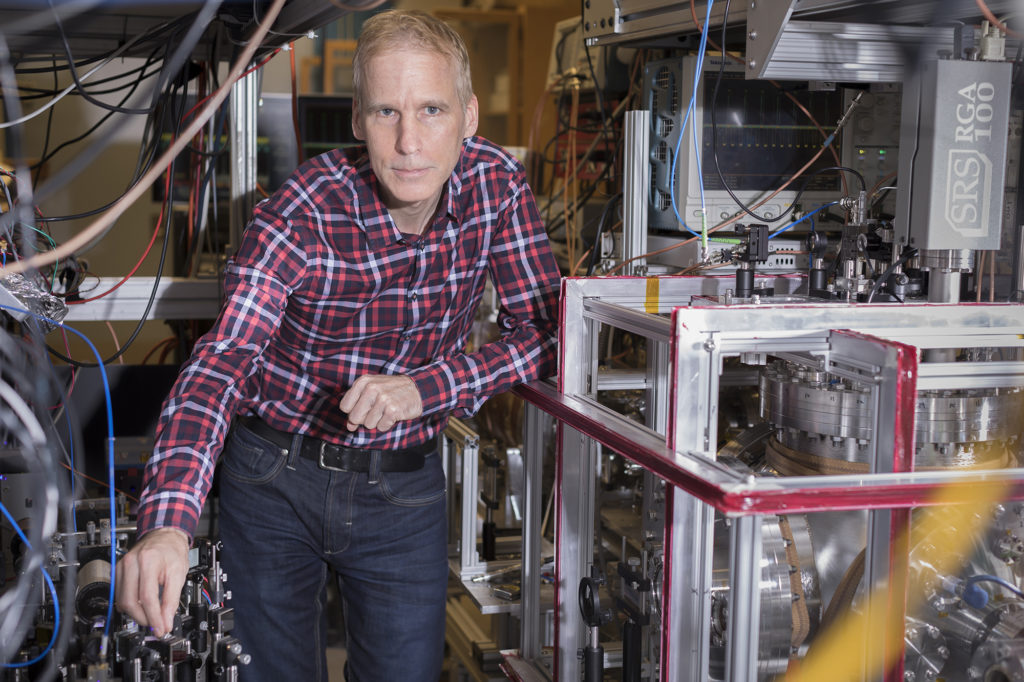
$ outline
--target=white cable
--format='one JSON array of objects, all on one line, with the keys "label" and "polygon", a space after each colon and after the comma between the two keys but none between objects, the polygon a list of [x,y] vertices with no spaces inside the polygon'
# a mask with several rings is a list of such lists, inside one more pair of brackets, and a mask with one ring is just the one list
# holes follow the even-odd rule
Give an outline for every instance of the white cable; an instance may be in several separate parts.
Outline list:
[{"label": "white cable", "polygon": [[232,88],[250,62],[282,8],[286,0],[274,0],[263,21],[250,38],[246,47],[235,63],[220,89],[213,93],[205,106],[152,166],[148,172],[104,213],[83,230],[57,248],[0,268],[0,276],[26,271],[31,268],[37,269],[73,254],[81,247],[91,242],[106,230],[137,200],[141,197],[189,143],[192,138],[229,95]]},{"label": "white cable", "polygon": [[[55,96],[45,104],[31,113],[11,121],[0,123],[0,129],[4,129],[22,124],[44,113],[62,99],[77,88],[77,84],[71,83],[68,87]],[[130,41],[121,46],[107,57],[104,61],[93,68],[79,78],[83,81],[91,76],[117,58],[124,52],[132,47],[144,37],[140,35],[135,37]]]}]

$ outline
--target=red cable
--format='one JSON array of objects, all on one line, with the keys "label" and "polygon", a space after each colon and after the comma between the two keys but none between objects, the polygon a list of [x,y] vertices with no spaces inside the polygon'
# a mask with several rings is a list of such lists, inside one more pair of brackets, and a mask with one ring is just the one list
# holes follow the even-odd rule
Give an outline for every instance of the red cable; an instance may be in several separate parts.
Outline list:
[{"label": "red cable", "polygon": [[169,203],[170,193],[170,166],[168,166],[165,183],[165,196],[157,222],[149,243],[141,257],[130,272],[126,275],[115,285],[107,291],[92,297],[78,300],[66,301],[68,305],[82,304],[100,299],[108,295],[119,288],[129,279],[133,276],[148,256],[159,232],[165,212]]}]

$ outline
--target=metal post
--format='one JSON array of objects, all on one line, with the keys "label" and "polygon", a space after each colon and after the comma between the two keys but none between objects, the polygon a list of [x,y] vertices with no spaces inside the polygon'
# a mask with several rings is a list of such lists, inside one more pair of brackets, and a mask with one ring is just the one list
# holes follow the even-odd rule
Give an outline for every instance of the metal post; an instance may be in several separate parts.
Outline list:
[{"label": "metal post", "polygon": [[1024,301],[1024,224],[1018,225],[1016,236],[1016,257],[1014,265],[1014,285],[1013,290],[1014,300],[1019,301]]},{"label": "metal post", "polygon": [[650,112],[646,110],[626,112],[624,121],[625,131],[625,150],[623,192],[623,230],[622,251],[623,261],[627,263],[623,274],[646,274],[647,260],[639,257],[647,252],[647,240],[648,224],[646,207],[650,178],[649,150],[650,124]]},{"label": "metal post", "polygon": [[230,231],[230,243],[227,247],[227,254],[232,254],[240,242],[242,231],[251,218],[255,206],[256,188],[256,146],[258,101],[259,95],[258,70],[236,81],[232,89],[230,104],[230,130],[229,139],[231,159],[231,197],[229,209]]},{"label": "metal post", "polygon": [[561,462],[557,484],[559,492],[558,564],[557,602],[560,606],[557,615],[558,638],[557,647],[557,680],[579,680],[582,669],[576,652],[586,646],[585,628],[576,607],[578,586],[582,578],[589,576],[588,566],[593,562],[594,548],[594,526],[596,479],[596,450],[594,441],[580,432],[564,424],[561,427]]},{"label": "metal post", "polygon": [[544,641],[544,633],[542,628],[540,591],[541,587],[541,540],[543,509],[543,466],[546,434],[552,418],[530,403],[525,403],[523,432],[525,476],[524,511],[522,530],[523,548],[521,594],[521,657],[527,661],[536,662],[540,658]]},{"label": "metal post", "polygon": [[732,519],[730,531],[730,608],[728,629],[725,680],[729,682],[741,682],[757,679],[758,647],[760,620],[760,597],[762,538],[762,519],[758,516],[745,516]]}]

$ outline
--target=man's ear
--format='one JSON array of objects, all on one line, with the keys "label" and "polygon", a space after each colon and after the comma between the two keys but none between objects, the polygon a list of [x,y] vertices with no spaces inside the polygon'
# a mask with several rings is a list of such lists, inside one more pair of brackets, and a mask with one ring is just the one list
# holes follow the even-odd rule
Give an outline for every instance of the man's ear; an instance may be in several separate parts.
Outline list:
[{"label": "man's ear", "polygon": [[465,123],[463,135],[464,139],[475,135],[478,127],[479,117],[478,97],[474,94],[471,98],[466,107],[465,118]]},{"label": "man's ear", "polygon": [[365,140],[365,136],[361,122],[361,116],[358,101],[353,100],[352,109],[351,125],[353,134],[356,139],[361,141]]}]

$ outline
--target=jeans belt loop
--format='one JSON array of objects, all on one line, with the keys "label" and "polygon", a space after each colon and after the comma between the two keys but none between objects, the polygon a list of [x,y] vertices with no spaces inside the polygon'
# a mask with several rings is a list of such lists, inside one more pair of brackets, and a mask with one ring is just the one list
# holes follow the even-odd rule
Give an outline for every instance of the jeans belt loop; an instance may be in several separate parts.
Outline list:
[{"label": "jeans belt loop", "polygon": [[382,460],[383,458],[382,451],[378,449],[371,450],[368,475],[368,484],[375,485],[379,482],[382,469]]}]

